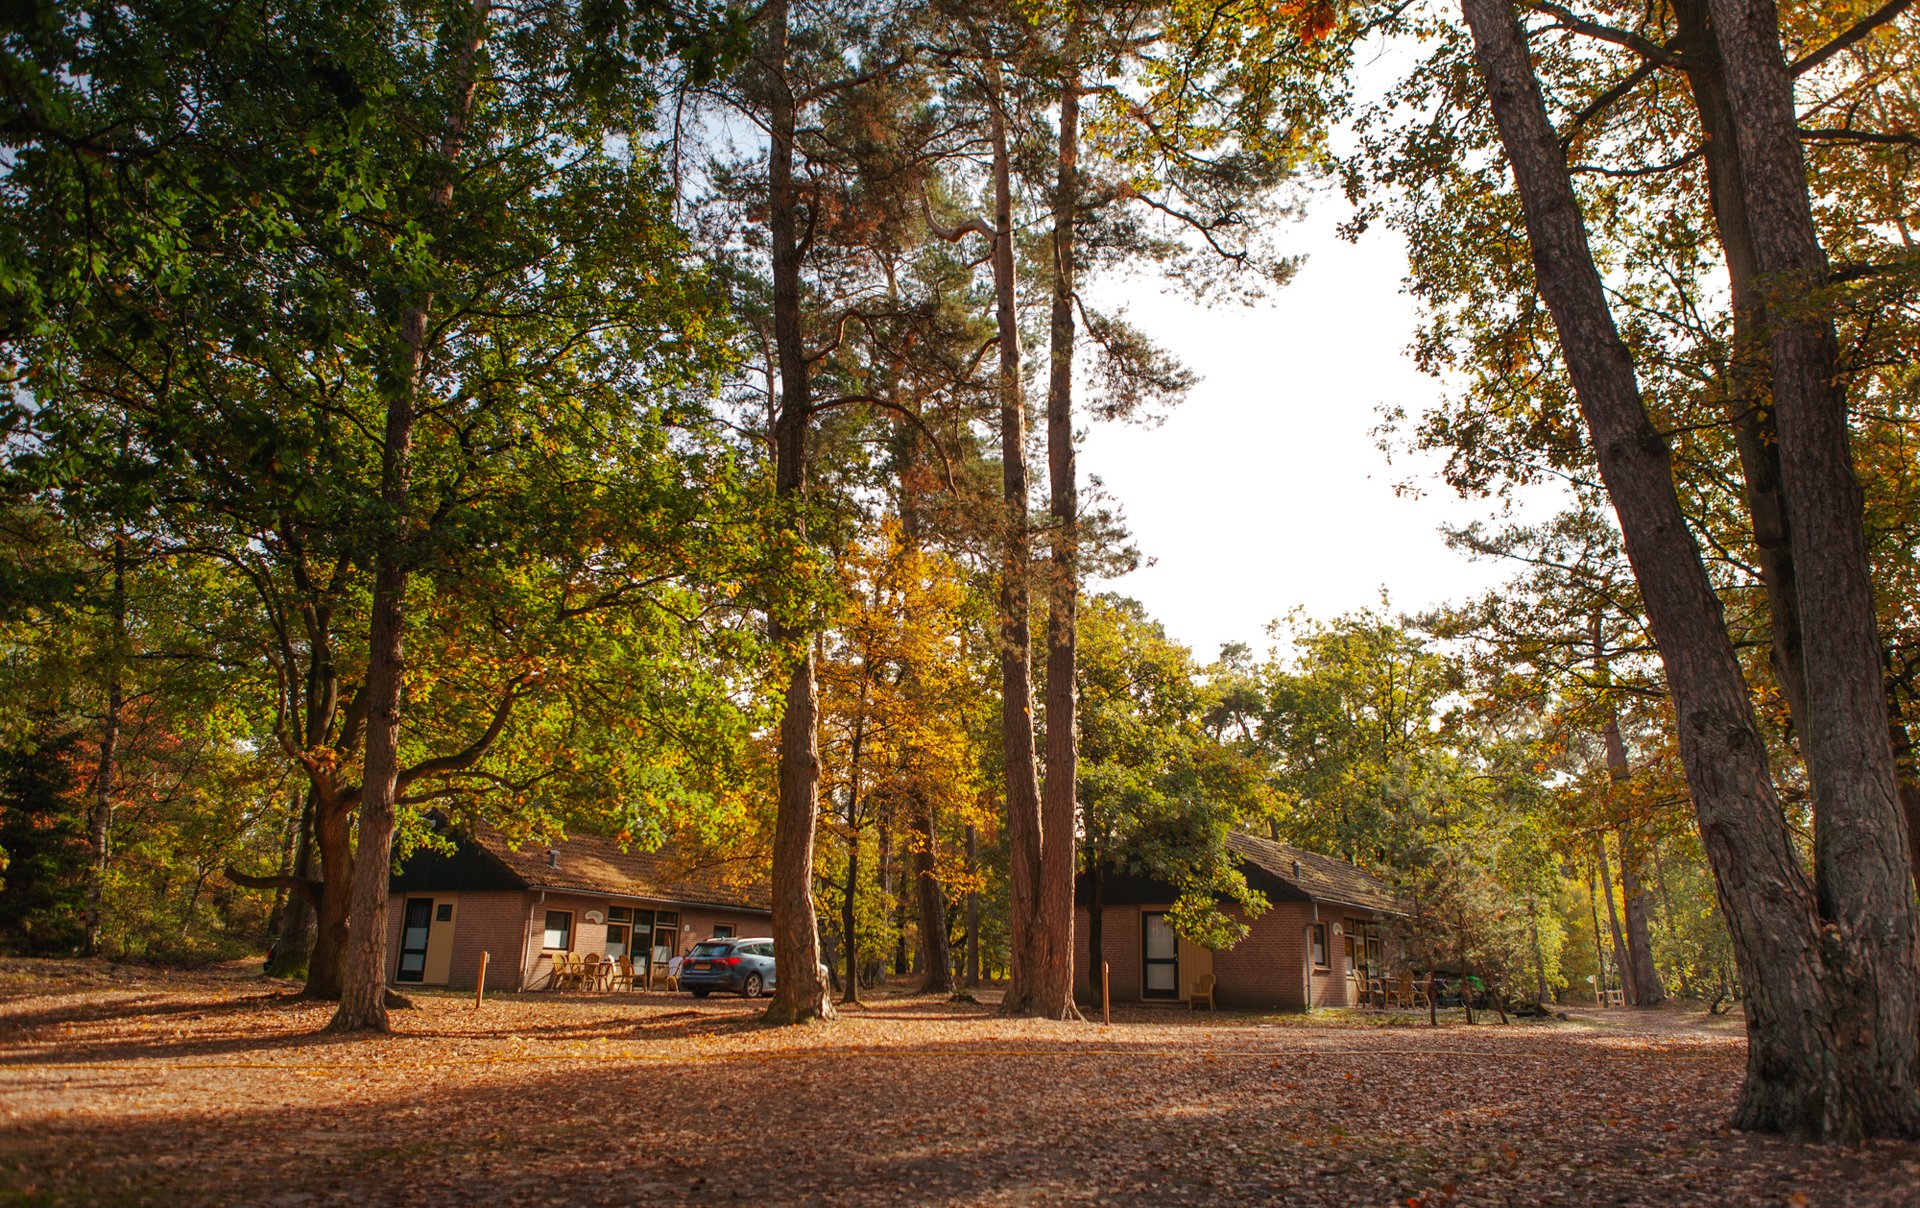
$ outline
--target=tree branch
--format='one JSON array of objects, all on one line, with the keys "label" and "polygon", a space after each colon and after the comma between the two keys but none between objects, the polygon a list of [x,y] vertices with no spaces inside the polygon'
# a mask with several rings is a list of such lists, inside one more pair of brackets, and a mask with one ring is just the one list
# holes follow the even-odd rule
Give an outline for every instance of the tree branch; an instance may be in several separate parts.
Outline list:
[{"label": "tree branch", "polygon": [[290,875],[255,876],[244,873],[229,865],[224,871],[227,878],[237,885],[252,889],[284,889],[297,893],[310,904],[317,907],[323,884],[320,879]]},{"label": "tree branch", "polygon": [[1820,65],[1837,54],[1862,40],[1875,30],[1898,16],[1911,5],[1912,0],[1888,0],[1882,6],[1824,45],[1793,62],[1789,68],[1791,75],[1798,76]]},{"label": "tree branch", "polygon": [[466,769],[483,758],[503,730],[518,701],[525,694],[521,691],[535,677],[530,673],[513,678],[501,699],[487,728],[472,744],[457,753],[428,759],[398,773],[396,777],[396,793],[422,777],[448,774]]},{"label": "tree branch", "polygon": [[958,495],[959,490],[948,455],[938,437],[918,414],[897,402],[880,396],[863,394],[836,397],[815,403],[808,409],[809,416],[840,406],[864,403],[900,415],[917,428],[932,444],[942,463],[943,471],[948,489]]}]

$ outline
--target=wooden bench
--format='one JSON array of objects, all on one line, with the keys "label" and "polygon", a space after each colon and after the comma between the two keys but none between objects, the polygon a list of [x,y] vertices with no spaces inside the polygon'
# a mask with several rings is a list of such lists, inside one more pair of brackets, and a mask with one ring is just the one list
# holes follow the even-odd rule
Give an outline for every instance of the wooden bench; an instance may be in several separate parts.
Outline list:
[{"label": "wooden bench", "polygon": [[1620,989],[1605,989],[1600,992],[1601,1001],[1600,1005],[1604,1007],[1625,1007],[1624,991]]}]

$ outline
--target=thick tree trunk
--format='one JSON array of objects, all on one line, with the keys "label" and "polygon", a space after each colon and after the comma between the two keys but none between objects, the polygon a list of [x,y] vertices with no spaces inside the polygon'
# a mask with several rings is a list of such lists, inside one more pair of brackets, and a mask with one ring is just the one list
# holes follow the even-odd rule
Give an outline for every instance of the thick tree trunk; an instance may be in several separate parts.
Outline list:
[{"label": "thick tree trunk", "polygon": [[[1736,1117],[1740,1127],[1823,1136],[1909,1131],[1867,1065],[1844,1053],[1813,887],[1798,862],[1770,776],[1765,748],[1720,609],[1676,496],[1668,448],[1645,414],[1631,355],[1613,322],[1556,132],[1548,119],[1522,31],[1509,0],[1462,0],[1497,125],[1518,185],[1540,291],[1554,318],[1568,370],[1612,500],[1672,693],[1683,765],[1749,1000],[1748,1071]],[[1801,558],[1802,610],[1809,629],[1809,680],[1818,677],[1805,590],[1811,569]],[[1789,486],[1796,524],[1795,554],[1802,553],[1802,514]]]},{"label": "thick tree trunk", "polygon": [[[1052,205],[1052,281],[1047,441],[1052,529],[1048,586],[1045,783],[1042,807],[1041,878],[1036,917],[1036,948],[1042,961],[1031,990],[1031,1011],[1048,1018],[1080,1018],[1074,999],[1074,889],[1077,818],[1077,697],[1078,499],[1073,427],[1076,257],[1075,224],[1078,194],[1079,77],[1073,73],[1062,85],[1055,189]],[[1067,54],[1075,53],[1070,34]]]},{"label": "thick tree trunk", "polygon": [[1734,329],[1724,383],[1725,405],[1733,427],[1757,554],[1757,562],[1770,616],[1770,660],[1796,734],[1805,727],[1807,716],[1804,646],[1790,533],[1791,523],[1782,485],[1779,449],[1773,421],[1768,373],[1765,298],[1756,287],[1758,272],[1752,229],[1741,188],[1741,159],[1725,82],[1710,30],[1706,0],[1675,0],[1674,9],[1688,57],[1687,78],[1701,125],[1710,205],[1728,272]]},{"label": "thick tree trunk", "polygon": [[[397,791],[399,724],[404,661],[404,597],[409,575],[403,543],[390,539],[377,557],[370,621],[365,750],[349,906],[351,924],[347,935],[339,1006],[329,1029],[336,1031],[389,1031],[386,1007],[386,922]],[[404,515],[414,411],[411,387],[389,402],[383,460],[383,495],[397,516]],[[423,351],[426,337],[424,308],[411,308],[402,334]]]},{"label": "thick tree trunk", "polygon": [[[369,624],[369,653],[365,683],[365,731],[360,800],[349,909],[352,925],[348,931],[339,1006],[329,1028],[334,1031],[388,1031],[386,975],[387,911],[399,768],[398,750],[404,671],[405,597],[410,576],[415,524],[410,507],[411,454],[419,395],[425,384],[433,293],[429,291],[402,311],[399,336],[407,357],[406,375],[388,399],[382,442],[381,495],[389,531],[377,550]],[[475,88],[477,58],[487,30],[492,0],[473,0],[453,73],[451,116],[440,143],[441,178],[427,198],[434,222],[445,221],[452,205],[456,164],[461,152]]]},{"label": "thick tree trunk", "polygon": [[1895,757],[1900,801],[1905,820],[1910,862],[1916,882],[1920,884],[1920,771],[1916,770],[1914,745],[1908,728],[1900,719],[1893,700],[1889,699],[1889,739]]},{"label": "thick tree trunk", "polygon": [[316,910],[315,940],[303,995],[314,1000],[337,1001],[342,994],[352,882],[351,809],[350,803],[321,801],[317,807],[315,838],[321,861],[322,884]]},{"label": "thick tree trunk", "polygon": [[936,827],[932,806],[924,794],[916,793],[915,817],[919,827],[919,849],[916,855],[916,880],[922,965],[925,977],[921,987],[924,992],[952,993],[953,988],[952,957],[948,939],[948,926],[945,893],[937,875]]},{"label": "thick tree trunk", "polygon": [[1000,1009],[1006,1014],[1027,1014],[1039,1008],[1035,995],[1043,981],[1046,955],[1036,928],[1042,872],[1042,816],[1036,765],[1031,662],[1031,565],[1025,407],[1017,310],[1010,149],[998,69],[989,67],[993,93],[989,99],[994,209],[992,262],[997,304],[1002,470],[1002,558],[999,606],[1003,752],[1009,849],[1009,984]]},{"label": "thick tree trunk", "polygon": [[106,708],[102,720],[101,739],[93,784],[89,823],[90,857],[82,950],[87,957],[97,954],[102,921],[104,886],[109,863],[113,791],[124,700],[122,668],[126,639],[126,583],[127,555],[125,534],[117,534],[114,540],[109,610],[113,648],[109,655]]},{"label": "thick tree trunk", "polygon": [[1826,1109],[1838,1132],[1920,1136],[1920,923],[1912,907],[1913,875],[1893,764],[1861,492],[1851,456],[1848,416],[1831,309],[1822,303],[1831,284],[1828,264],[1814,225],[1790,72],[1780,49],[1778,17],[1773,0],[1709,0],[1740,156],[1741,183],[1763,292],[1779,302],[1768,306],[1774,406],[1804,639],[1808,718],[1802,737],[1815,801],[1815,873],[1836,1017],[1846,1020],[1835,1057],[1846,1100]]},{"label": "thick tree trunk", "polygon": [[[798,1024],[832,1017],[833,1011],[819,968],[818,926],[812,890],[814,838],[818,804],[818,708],[812,635],[776,616],[769,619],[770,643],[791,662],[780,729],[779,778],[772,876],[774,948],[779,977],[764,1019],[773,1024]],[[776,492],[796,550],[809,541],[802,507],[806,496],[807,440],[812,408],[808,365],[803,340],[799,200],[793,177],[797,114],[787,72],[788,0],[771,0],[765,11],[767,84],[770,110],[769,215],[773,277],[773,317],[780,395],[776,432]]]},{"label": "thick tree trunk", "polygon": [[1621,877],[1621,889],[1628,962],[1631,969],[1629,1002],[1636,1006],[1656,1006],[1666,1001],[1667,995],[1653,958],[1646,887],[1639,875],[1640,853],[1629,829],[1622,827],[1618,831]]}]

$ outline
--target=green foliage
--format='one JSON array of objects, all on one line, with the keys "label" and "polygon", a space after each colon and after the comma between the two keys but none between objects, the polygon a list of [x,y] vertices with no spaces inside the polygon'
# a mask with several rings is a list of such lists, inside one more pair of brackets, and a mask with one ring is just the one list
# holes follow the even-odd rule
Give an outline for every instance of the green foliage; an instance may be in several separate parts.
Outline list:
[{"label": "green foliage", "polygon": [[66,954],[76,951],[82,942],[81,911],[85,900],[88,847],[85,828],[84,781],[75,763],[79,756],[77,735],[57,733],[47,726],[38,740],[17,740],[0,747],[0,946],[27,954]]},{"label": "green foliage", "polygon": [[1172,885],[1177,895],[1168,922],[1190,942],[1217,949],[1229,947],[1247,934],[1244,920],[1266,909],[1265,897],[1250,887],[1225,844],[1231,830],[1266,825],[1274,802],[1261,763],[1244,748],[1214,736],[1204,723],[1210,701],[1207,686],[1188,649],[1171,641],[1136,601],[1101,594],[1088,599],[1081,610],[1079,655],[1081,740],[1080,786],[1083,862],[1091,873],[1135,873]]}]

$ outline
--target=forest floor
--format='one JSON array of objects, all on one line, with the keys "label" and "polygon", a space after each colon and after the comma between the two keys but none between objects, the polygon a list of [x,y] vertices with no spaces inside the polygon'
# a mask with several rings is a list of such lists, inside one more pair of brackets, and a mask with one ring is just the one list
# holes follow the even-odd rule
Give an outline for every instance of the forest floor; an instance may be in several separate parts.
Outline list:
[{"label": "forest floor", "polygon": [[172,972],[92,963],[0,961],[0,1204],[459,1202],[478,1205],[687,1203],[990,1204],[1588,1205],[1913,1205],[1920,1202],[1920,1145],[1819,1146],[1735,1133],[1727,1128],[1745,1050],[1738,1020],[1683,1012],[1591,1011],[1513,1025],[1327,1012],[1304,1018],[1130,1007],[1109,1025],[997,1019],[990,1006],[886,992],[827,1026],[772,1030],[758,1024],[759,1003],[662,995],[493,995],[476,1011],[467,995],[421,993],[388,1038],[340,1038],[321,1033],[330,1013],[249,969]]}]

